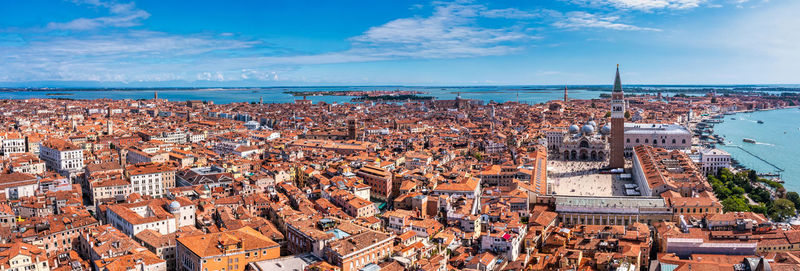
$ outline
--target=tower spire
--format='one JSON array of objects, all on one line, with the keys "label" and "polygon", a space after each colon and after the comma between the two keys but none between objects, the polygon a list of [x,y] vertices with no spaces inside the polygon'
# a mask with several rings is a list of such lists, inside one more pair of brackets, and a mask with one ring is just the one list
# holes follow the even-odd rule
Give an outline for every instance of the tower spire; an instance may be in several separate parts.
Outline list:
[{"label": "tower spire", "polygon": [[619,70],[619,64],[617,64],[616,73],[613,90],[612,92],[621,92],[623,91],[622,88]]}]

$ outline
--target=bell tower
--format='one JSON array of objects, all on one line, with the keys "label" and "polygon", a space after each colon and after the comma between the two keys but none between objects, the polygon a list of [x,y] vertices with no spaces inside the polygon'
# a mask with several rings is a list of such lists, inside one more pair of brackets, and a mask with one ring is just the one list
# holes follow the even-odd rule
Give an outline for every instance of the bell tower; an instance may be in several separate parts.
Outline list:
[{"label": "bell tower", "polygon": [[612,168],[624,168],[624,136],[625,108],[624,93],[622,88],[619,70],[619,63],[617,65],[616,75],[612,92],[611,105],[611,125],[610,148],[610,157],[609,166]]},{"label": "bell tower", "polygon": [[347,121],[347,136],[349,140],[356,140],[358,131],[357,129],[356,120],[354,119],[350,119],[348,120]]}]

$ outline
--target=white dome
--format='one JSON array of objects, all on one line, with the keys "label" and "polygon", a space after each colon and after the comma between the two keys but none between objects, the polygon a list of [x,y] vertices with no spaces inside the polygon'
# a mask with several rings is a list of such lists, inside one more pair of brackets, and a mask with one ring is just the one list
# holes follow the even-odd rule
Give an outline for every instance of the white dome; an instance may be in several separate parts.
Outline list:
[{"label": "white dome", "polygon": [[169,206],[170,210],[178,210],[181,206],[179,202],[178,201],[175,201],[171,202]]},{"label": "white dome", "polygon": [[585,134],[593,134],[595,131],[595,127],[589,124],[585,124],[587,125],[584,125],[581,131]]},{"label": "white dome", "polygon": [[587,123],[595,128],[597,127],[597,123],[593,120],[591,121],[590,121]]},{"label": "white dome", "polygon": [[579,127],[578,125],[571,125],[569,128],[569,132],[570,134],[574,134],[578,133],[580,128]]}]

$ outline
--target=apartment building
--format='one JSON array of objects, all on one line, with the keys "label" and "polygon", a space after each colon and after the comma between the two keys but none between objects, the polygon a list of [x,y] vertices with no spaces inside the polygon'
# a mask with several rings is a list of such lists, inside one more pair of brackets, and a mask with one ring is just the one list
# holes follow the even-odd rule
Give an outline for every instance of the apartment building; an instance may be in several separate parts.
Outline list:
[{"label": "apartment building", "polygon": [[112,225],[120,230],[127,235],[133,236],[144,230],[149,229],[155,230],[162,234],[167,234],[175,232],[179,227],[195,225],[195,219],[196,207],[194,203],[188,199],[183,197],[177,197],[173,200],[164,198],[160,198],[129,203],[110,205],[106,210],[106,215],[107,223]]},{"label": "apartment building", "polygon": [[177,250],[176,257],[178,262],[176,270],[187,271],[224,270],[229,271],[243,271],[249,263],[272,259],[280,257],[280,245],[257,231],[249,227],[244,227],[236,230],[183,237],[177,238]]},{"label": "apartment building", "polygon": [[37,271],[47,271],[51,270],[48,262],[48,258],[44,250],[33,245],[17,241],[10,243],[0,244],[0,270],[14,270]]},{"label": "apartment building", "polygon": [[167,189],[175,187],[175,168],[169,164],[161,163],[142,163],[126,166],[126,174],[130,181],[131,185],[131,192],[156,197],[161,197],[165,195]]},{"label": "apartment building", "polygon": [[41,143],[39,156],[46,164],[47,168],[55,171],[64,176],[72,178],[78,173],[83,170],[84,162],[83,149],[80,148],[68,141],[56,138],[51,138]]},{"label": "apartment building", "polygon": [[366,231],[361,233],[337,240],[331,242],[327,244],[324,250],[324,259],[333,265],[339,267],[343,271],[351,271],[358,270],[368,265],[377,263],[388,257],[392,254],[393,247],[394,235],[375,231]]},{"label": "apartment building", "polygon": [[29,153],[25,153],[21,154],[15,154],[9,158],[10,162],[8,164],[9,169],[13,172],[25,173],[30,174],[37,175],[41,175],[45,173],[46,169],[46,165],[39,157]]},{"label": "apartment building", "polygon": [[25,138],[18,133],[14,132],[5,132],[0,134],[0,152],[4,157],[8,157],[13,154],[22,153],[26,152],[26,142]]},{"label": "apartment building", "polygon": [[356,175],[363,178],[364,182],[370,186],[370,196],[377,199],[387,201],[392,192],[392,173],[385,169],[371,165],[365,165],[356,172]]},{"label": "apartment building", "polygon": [[24,173],[15,172],[8,174],[0,174],[0,193],[3,193],[7,199],[15,200],[24,197],[34,196],[39,188],[39,181],[35,176]]},{"label": "apartment building", "polygon": [[731,157],[730,153],[720,149],[702,149],[699,153],[698,165],[700,169],[705,176],[712,174],[716,174],[721,169],[725,168],[730,169],[731,167]]}]

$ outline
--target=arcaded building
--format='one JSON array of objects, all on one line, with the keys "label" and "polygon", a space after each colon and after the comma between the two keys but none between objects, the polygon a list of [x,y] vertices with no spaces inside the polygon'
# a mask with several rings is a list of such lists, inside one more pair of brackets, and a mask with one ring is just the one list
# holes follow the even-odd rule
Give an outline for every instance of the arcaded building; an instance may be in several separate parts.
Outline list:
[{"label": "arcaded building", "polygon": [[636,222],[651,225],[656,222],[673,220],[673,214],[666,202],[663,198],[653,197],[588,197],[566,196],[556,196],[554,199],[555,210],[558,214],[560,221],[566,225],[629,225]]},{"label": "arcaded building", "polygon": [[626,157],[632,157],[634,147],[641,145],[646,145],[671,150],[682,150],[689,149],[692,144],[692,133],[686,127],[676,124],[663,124],[641,123],[624,123],[624,129],[625,147],[624,152]]}]

